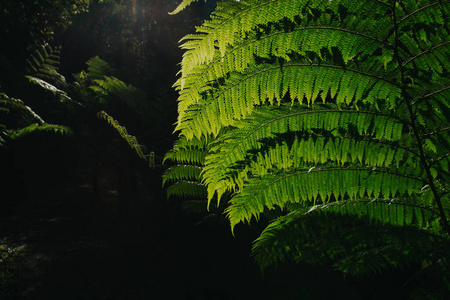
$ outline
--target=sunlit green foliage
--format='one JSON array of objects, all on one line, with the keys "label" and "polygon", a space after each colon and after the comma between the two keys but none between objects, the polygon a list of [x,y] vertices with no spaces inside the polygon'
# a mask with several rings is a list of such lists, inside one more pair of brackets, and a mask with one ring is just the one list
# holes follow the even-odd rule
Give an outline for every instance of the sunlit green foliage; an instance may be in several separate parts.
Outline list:
[{"label": "sunlit green foliage", "polygon": [[[205,157],[208,152],[206,139],[201,141],[197,140],[188,140],[184,138],[180,138],[174,146],[174,148],[165,155],[163,162],[167,160],[177,163],[168,169],[163,176],[163,186],[170,182],[171,184],[167,189],[167,197],[169,198],[175,196],[188,198],[188,206],[195,203],[199,204],[205,208],[206,193],[206,189],[205,185],[201,183],[201,176],[200,174],[203,169]],[[198,208],[194,208],[194,210],[198,210]]]},{"label": "sunlit green foliage", "polygon": [[[206,186],[208,201],[226,202],[226,214],[233,230],[238,223],[250,223],[276,210],[275,218],[255,242],[253,252],[255,259],[262,268],[288,259],[329,264],[346,273],[355,274],[375,272],[391,267],[422,266],[423,274],[434,268],[448,273],[449,222],[450,100],[450,3],[446,1],[385,0],[379,1],[307,1],[289,0],[267,1],[252,0],[242,1],[227,0],[219,3],[211,18],[184,39],[182,48],[186,50],[181,63],[181,75],[174,86],[179,92],[177,131],[181,140],[206,143],[208,151],[198,180]],[[444,296],[450,288],[447,280],[435,277],[445,289],[428,293]],[[176,158],[181,161],[191,154],[187,152]],[[174,168],[173,173],[185,172]]]},{"label": "sunlit green foliage", "polygon": [[192,3],[198,1],[196,0],[184,0],[171,12],[168,13],[173,15],[178,13],[183,10],[187,7]]},{"label": "sunlit green foliage", "polygon": [[181,136],[175,144],[173,149],[166,153],[163,162],[172,164],[163,175],[163,186],[167,187],[166,192],[169,200],[177,198],[182,200],[181,205],[184,210],[189,213],[204,215],[198,223],[207,222],[219,219],[225,208],[225,202],[218,205],[214,203],[207,206],[207,190],[205,184],[202,183],[202,172],[204,169],[205,157],[208,153],[208,146],[212,140],[208,138],[200,140],[194,139],[188,140]]}]

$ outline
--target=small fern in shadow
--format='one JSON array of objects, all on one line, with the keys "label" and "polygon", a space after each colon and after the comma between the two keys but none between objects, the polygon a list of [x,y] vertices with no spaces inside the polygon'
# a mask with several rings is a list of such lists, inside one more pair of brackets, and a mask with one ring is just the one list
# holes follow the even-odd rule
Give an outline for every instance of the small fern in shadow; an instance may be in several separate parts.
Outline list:
[{"label": "small fern in shadow", "polygon": [[101,119],[107,121],[120,135],[139,157],[149,161],[150,166],[154,167],[154,154],[143,154],[144,147],[138,144],[136,137],[129,135],[126,128],[122,126],[104,110],[112,111],[117,114],[127,111],[132,113],[139,118],[144,118],[143,112],[148,112],[148,106],[145,93],[113,76],[115,71],[107,62],[95,56],[87,61],[87,70],[74,75],[75,80],[71,83],[67,82],[64,76],[59,73],[60,48],[47,46],[42,49],[37,49],[28,61],[27,77],[31,82],[41,87],[43,91],[51,93],[67,106],[63,107],[72,120],[73,126],[77,126],[78,130],[87,124],[79,124],[79,119],[92,120],[89,115],[97,116]]}]

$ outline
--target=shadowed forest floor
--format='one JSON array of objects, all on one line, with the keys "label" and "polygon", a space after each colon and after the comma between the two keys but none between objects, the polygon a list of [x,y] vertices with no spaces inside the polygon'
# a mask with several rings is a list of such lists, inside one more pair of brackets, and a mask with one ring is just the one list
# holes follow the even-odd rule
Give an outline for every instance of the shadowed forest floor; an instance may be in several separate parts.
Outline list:
[{"label": "shadowed forest floor", "polygon": [[312,266],[281,266],[277,269],[270,269],[263,275],[250,258],[251,242],[257,235],[257,230],[242,226],[236,230],[236,237],[232,237],[228,225],[223,222],[212,222],[195,225],[201,217],[184,214],[175,203],[167,201],[161,188],[160,171],[146,168],[138,169],[136,177],[138,192],[132,205],[121,207],[118,186],[119,175],[117,170],[109,165],[98,168],[96,180],[92,169],[75,170],[57,185],[50,185],[47,176],[67,176],[63,174],[36,173],[34,183],[22,182],[21,188],[25,190],[21,203],[2,211],[0,222],[0,245],[17,247],[23,253],[14,262],[15,268],[1,285],[0,299],[170,299],[390,299],[406,299],[402,285],[402,273],[396,273],[368,278],[343,280],[339,273]]}]

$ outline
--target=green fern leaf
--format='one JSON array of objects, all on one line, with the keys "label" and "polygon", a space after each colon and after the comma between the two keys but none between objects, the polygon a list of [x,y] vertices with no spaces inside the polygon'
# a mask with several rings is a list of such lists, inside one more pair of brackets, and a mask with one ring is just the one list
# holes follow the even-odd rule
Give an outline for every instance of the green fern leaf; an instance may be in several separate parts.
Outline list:
[{"label": "green fern leaf", "polygon": [[[202,149],[200,181],[205,185],[209,204],[213,199],[228,206],[225,211],[233,228],[239,223],[269,215],[276,220],[265,229],[255,245],[256,260],[263,266],[290,259],[317,262],[328,261],[344,273],[364,274],[392,267],[402,268],[412,262],[422,264],[432,251],[437,258],[432,263],[440,268],[447,257],[433,246],[446,248],[448,244],[450,157],[450,82],[449,1],[371,1],[335,0],[331,1],[263,0],[230,1],[221,2],[210,19],[197,29],[197,34],[185,36],[183,47],[186,51],[181,63],[180,77],[174,86],[179,93],[178,117],[176,128],[182,142],[209,140]],[[190,157],[187,153],[178,155],[175,149],[166,156],[174,160]],[[279,218],[274,212],[291,212]]]},{"label": "green fern leaf", "polygon": [[147,160],[147,158],[144,154],[142,150],[141,146],[138,142],[136,137],[128,134],[128,133],[125,127],[121,126],[120,124],[104,111],[101,111],[97,114],[98,118],[99,118],[104,120],[108,122],[120,135],[137,154],[141,159]]}]

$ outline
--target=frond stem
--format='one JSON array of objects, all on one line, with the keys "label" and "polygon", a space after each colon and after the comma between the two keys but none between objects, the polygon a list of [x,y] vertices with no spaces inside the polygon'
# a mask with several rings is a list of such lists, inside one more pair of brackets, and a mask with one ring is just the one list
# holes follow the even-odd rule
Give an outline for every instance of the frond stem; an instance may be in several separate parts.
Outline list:
[{"label": "frond stem", "polygon": [[447,154],[436,159],[432,160],[432,164],[434,164],[450,156],[450,153],[447,153]]},{"label": "frond stem", "polygon": [[431,136],[438,133],[445,131],[450,130],[450,127],[445,127],[447,128],[442,128],[442,129],[429,133],[428,133],[423,136]]},{"label": "frond stem", "polygon": [[[346,201],[342,203],[343,205],[351,203],[370,203],[374,202],[379,203],[386,203],[390,205],[395,205],[411,207],[416,207],[421,209],[426,210],[436,215],[440,215],[439,212],[429,207],[426,207],[422,205],[412,204],[413,203],[396,202],[392,200],[358,200],[356,201]],[[341,203],[335,202],[337,206]]]},{"label": "frond stem", "polygon": [[279,120],[285,118],[307,114],[324,113],[334,112],[341,113],[346,113],[365,114],[380,115],[393,118],[407,125],[410,125],[409,122],[397,117],[385,114],[378,113],[370,111],[362,111],[346,110],[332,109],[330,110],[319,110],[305,111],[294,113],[282,115],[278,117],[272,119],[267,122],[264,123],[260,126],[251,131],[246,137],[247,137],[268,124]]},{"label": "frond stem", "polygon": [[[287,33],[284,31],[278,31],[265,36],[259,40],[249,40],[243,43],[238,46],[233,48],[229,51],[226,51],[225,55],[219,57],[215,60],[208,64],[208,67],[203,70],[204,71],[197,76],[200,78],[205,74],[212,68],[213,68],[216,63],[221,61],[224,57],[240,49],[255,42],[258,42],[265,39],[271,38],[278,35]],[[319,26],[312,26],[308,27],[304,27],[300,28],[290,31],[291,32],[295,32],[305,30],[313,30],[320,29],[338,31],[354,34],[374,41],[379,43],[383,45],[387,45],[386,43],[376,38],[362,33],[349,30],[340,28],[333,27]],[[183,75],[184,78],[187,75]],[[196,80],[195,83],[199,83]]]},{"label": "frond stem", "polygon": [[405,66],[418,57],[419,57],[431,51],[440,47],[446,46],[446,45],[450,44],[450,41],[448,41],[441,44],[431,47],[431,48],[420,53],[411,58],[407,61],[402,64],[402,66]]},{"label": "frond stem", "polygon": [[446,86],[448,87],[445,87],[441,89],[428,94],[421,98],[415,101],[411,104],[412,106],[416,105],[419,101],[424,100],[426,98],[433,96],[433,95],[449,89],[450,89],[450,86]]},{"label": "frond stem", "polygon": [[407,19],[411,17],[413,15],[423,10],[436,5],[445,3],[450,2],[449,0],[445,1],[440,1],[433,3],[430,4],[422,7],[415,11],[414,11],[411,13],[402,18],[397,24],[397,29],[399,25]]},{"label": "frond stem", "polygon": [[274,180],[269,182],[257,192],[259,193],[263,193],[265,188],[266,188],[274,184],[279,181],[287,178],[293,176],[304,174],[317,172],[340,171],[367,171],[379,173],[389,174],[397,176],[411,179],[425,183],[423,179],[403,174],[372,168],[319,168],[315,169],[303,170],[284,175],[285,176],[279,176],[275,179]]},{"label": "frond stem", "polygon": [[[399,148],[411,153],[412,154],[419,157],[419,153],[415,152],[411,149],[399,145],[395,145],[386,140],[380,140],[372,138],[369,137],[371,136],[360,136],[360,138],[359,139],[353,136],[342,136],[343,140],[344,139],[359,141],[364,141],[372,143],[379,144],[387,146],[394,146],[397,148]],[[327,136],[319,134],[314,134],[314,137],[317,137],[326,138]],[[248,137],[249,135],[245,136]]]},{"label": "frond stem", "polygon": [[333,171],[337,170],[354,171],[368,171],[377,173],[388,174],[397,176],[411,179],[425,183],[423,179],[421,178],[415,177],[410,175],[402,174],[390,171],[381,169],[382,168],[323,168],[325,169],[315,168],[317,169],[308,170],[303,172],[299,172],[296,174],[306,173],[310,173],[324,171]]},{"label": "frond stem", "polygon": [[231,84],[229,88],[224,88],[221,92],[217,94],[216,98],[227,90],[253,77],[262,73],[277,69],[292,67],[321,67],[335,69],[339,69],[352,72],[370,77],[377,79],[377,80],[386,82],[399,88],[401,87],[383,77],[377,76],[373,74],[367,73],[362,72],[358,70],[341,67],[336,65],[316,64],[309,64],[295,63],[287,64],[282,67],[278,65],[269,67],[248,75],[248,76],[236,81],[236,83]]},{"label": "frond stem", "polygon": [[[300,112],[282,115],[263,123],[248,133],[246,135],[243,139],[244,140],[256,132],[269,124],[282,119],[306,114],[321,113],[337,112],[339,113],[343,112],[348,113],[355,113],[359,114],[361,113],[368,114],[381,115],[389,117],[391,117],[409,125],[409,123],[402,119],[396,117],[383,114],[376,113],[371,111],[362,111],[346,110],[342,110],[334,109],[332,110],[316,110],[304,112],[304,111]],[[419,156],[418,153],[413,152],[411,149],[405,148],[404,149],[412,153],[417,156]],[[234,151],[238,146],[239,145],[235,145],[229,152],[230,153],[234,152]]]},{"label": "frond stem", "polygon": [[[238,13],[234,13],[231,17],[226,18],[222,16],[218,16],[214,14],[216,17],[220,18],[222,22],[218,23],[216,27],[207,26],[203,25],[200,27],[198,28],[204,27],[208,27],[214,30],[215,30],[218,28],[220,28],[220,25],[224,24],[228,21],[232,20],[238,16],[245,12],[253,9],[257,10],[264,6],[269,5],[270,3],[278,1],[279,0],[269,0],[271,1],[264,2],[254,6],[249,5],[247,8],[243,9],[239,12]],[[179,41],[182,41],[186,38],[183,38]]]}]

